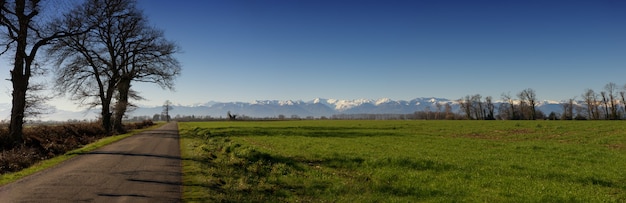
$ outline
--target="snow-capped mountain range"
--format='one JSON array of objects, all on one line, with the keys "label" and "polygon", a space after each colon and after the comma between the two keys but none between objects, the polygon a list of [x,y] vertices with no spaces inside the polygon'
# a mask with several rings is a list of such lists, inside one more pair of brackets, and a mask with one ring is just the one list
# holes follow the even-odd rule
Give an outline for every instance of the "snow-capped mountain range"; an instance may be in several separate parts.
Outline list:
[{"label": "snow-capped mountain range", "polygon": [[[360,99],[350,100],[317,98],[309,101],[295,100],[259,100],[251,102],[217,102],[213,101],[205,103],[193,105],[174,105],[170,113],[173,118],[177,115],[184,116],[210,116],[215,118],[226,117],[227,112],[234,114],[260,118],[269,117],[277,117],[281,115],[288,117],[296,115],[302,118],[311,116],[316,117],[326,116],[327,117],[338,114],[409,114],[419,111],[443,111],[446,104],[451,106],[453,112],[458,113],[460,108],[457,101],[443,98],[424,97],[408,100],[393,100],[388,98],[374,99]],[[44,115],[40,118],[36,118],[33,120],[45,120],[65,121],[69,119],[85,120],[95,119],[98,114],[97,110],[72,112],[74,111],[52,110],[55,113]],[[147,116],[151,117],[156,114],[161,114],[162,110],[162,106],[155,106],[153,107],[140,107],[128,113],[128,117],[139,116]],[[537,108],[547,114],[553,111],[559,113],[562,111],[562,102],[552,101],[542,101],[538,103]],[[0,117],[4,120],[8,120],[10,112],[10,104],[0,104]],[[499,106],[501,102],[496,101],[494,105]]]},{"label": "snow-capped mountain range", "polygon": [[[169,115],[191,115],[200,116],[225,117],[228,111],[234,114],[243,115],[253,117],[275,117],[282,115],[288,117],[295,115],[303,118],[308,116],[317,117],[325,116],[327,117],[338,114],[409,114],[419,111],[443,111],[446,104],[450,105],[455,113],[459,112],[459,105],[457,101],[443,98],[425,97],[408,100],[393,100],[388,98],[374,99],[357,99],[353,100],[327,99],[317,98],[309,101],[295,100],[259,100],[252,102],[209,102],[192,106],[176,105]],[[542,101],[538,103],[537,108],[547,114],[553,111],[559,113],[562,111],[562,102],[552,101]],[[129,114],[136,116],[160,114],[162,107],[145,107],[139,108]],[[495,102],[498,107],[500,102]]]}]

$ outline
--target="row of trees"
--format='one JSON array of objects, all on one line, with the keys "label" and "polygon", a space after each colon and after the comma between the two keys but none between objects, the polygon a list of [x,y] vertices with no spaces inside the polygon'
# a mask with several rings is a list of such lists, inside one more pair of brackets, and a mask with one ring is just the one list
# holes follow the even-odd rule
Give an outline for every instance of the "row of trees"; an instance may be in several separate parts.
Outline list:
[{"label": "row of trees", "polygon": [[[45,60],[51,60],[55,67],[55,85],[57,92],[91,108],[100,107],[102,127],[109,133],[124,132],[122,121],[126,111],[133,106],[129,100],[141,98],[137,91],[132,89],[132,82],[144,82],[155,83],[166,89],[172,89],[174,80],[180,73],[180,64],[173,55],[180,50],[174,42],[166,40],[162,31],[149,25],[146,16],[136,6],[135,0],[87,0],[73,6],[62,14],[56,15],[57,10],[45,9],[41,0],[0,0],[0,23],[4,49],[0,54],[13,52],[13,67],[11,71],[12,93],[12,109],[8,135],[12,141],[18,142],[23,139],[22,128],[28,108],[40,100],[28,98],[35,97],[28,91],[36,88],[29,82],[37,66],[36,55],[41,48],[46,54]],[[41,13],[47,10],[51,13]]]},{"label": "row of trees", "polygon": [[468,95],[458,100],[461,110],[464,114],[466,119],[489,120],[501,119],[508,120],[520,120],[525,119],[532,120],[539,119],[541,113],[535,108],[538,102],[535,91],[528,87],[517,94],[517,99],[509,93],[504,93],[500,96],[503,102],[498,108],[499,115],[496,115],[496,107],[491,96],[486,96],[483,102],[481,94],[472,95]]},{"label": "row of trees", "polygon": [[[576,115],[584,116],[592,120],[597,120],[601,119],[614,120],[621,119],[624,112],[626,112],[626,84],[620,88],[614,83],[612,82],[605,85],[603,90],[598,93],[591,89],[587,89],[581,96],[585,105],[585,109],[578,109]],[[574,110],[577,110],[573,104],[574,99],[570,99],[568,107],[563,109],[571,116],[574,117]]]},{"label": "row of trees", "polygon": [[495,119],[514,120],[558,119],[571,120],[571,119],[584,120],[617,120],[622,118],[626,112],[626,85],[620,87],[616,84],[612,82],[605,85],[602,91],[598,92],[591,89],[587,89],[581,95],[583,104],[579,104],[575,98],[571,98],[566,102],[562,104],[562,113],[559,117],[553,111],[547,116],[542,112],[536,109],[538,102],[535,91],[531,88],[525,89],[520,92],[515,97],[508,93],[501,94],[501,100],[504,101],[496,110],[492,97],[488,96],[483,100],[481,95],[468,95],[458,100],[462,112],[466,119],[491,120]]}]

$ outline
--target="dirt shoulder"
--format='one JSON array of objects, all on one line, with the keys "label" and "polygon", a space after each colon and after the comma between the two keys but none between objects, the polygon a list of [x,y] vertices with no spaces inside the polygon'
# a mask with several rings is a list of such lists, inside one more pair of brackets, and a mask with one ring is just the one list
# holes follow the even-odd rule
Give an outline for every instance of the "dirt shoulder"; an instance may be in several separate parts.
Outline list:
[{"label": "dirt shoulder", "polygon": [[154,130],[146,131],[86,154],[80,155],[56,166],[7,185],[0,187],[0,202],[75,202],[79,201],[88,202],[179,202],[181,197],[182,181],[180,148],[177,124],[173,122]]}]

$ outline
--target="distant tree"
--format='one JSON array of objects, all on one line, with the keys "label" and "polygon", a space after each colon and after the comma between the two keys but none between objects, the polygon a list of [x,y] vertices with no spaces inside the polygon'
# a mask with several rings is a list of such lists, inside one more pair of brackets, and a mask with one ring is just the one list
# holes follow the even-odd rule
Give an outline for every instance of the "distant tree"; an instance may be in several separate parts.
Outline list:
[{"label": "distant tree", "polygon": [[548,120],[557,120],[558,119],[558,115],[554,112],[551,112],[548,117]]},{"label": "distant tree", "polygon": [[568,99],[570,100],[566,103],[563,103],[562,105],[563,109],[563,113],[561,117],[561,120],[572,120],[574,117],[573,108],[574,110],[574,99]]},{"label": "distant tree", "polygon": [[546,118],[546,116],[544,112],[538,109],[537,109],[535,113],[536,117],[536,119],[541,120],[545,120]]},{"label": "distant tree", "polygon": [[452,111],[452,105],[451,107],[450,103],[445,103],[444,105],[445,119],[448,120],[453,120],[454,118],[455,117],[453,112]]},{"label": "distant tree", "polygon": [[495,106],[492,101],[492,97],[491,96],[487,96],[485,99],[486,107],[487,111],[486,118],[484,119],[489,120],[495,120],[494,112],[495,110]]},{"label": "distant tree", "polygon": [[484,120],[485,116],[484,117],[485,112],[483,106],[482,97],[480,94],[476,94],[472,96],[471,96],[470,100],[471,104],[471,109],[474,115],[474,118],[480,120]]},{"label": "distant tree", "polygon": [[161,114],[154,114],[152,118],[153,121],[160,121],[161,119]]},{"label": "distant tree", "polygon": [[621,104],[623,108],[623,111],[626,115],[626,90],[625,92],[626,88],[626,85],[624,85],[623,88],[623,90],[619,92],[621,99]]},{"label": "distant tree", "polygon": [[438,102],[435,102],[435,105],[437,109],[437,113],[435,114],[435,118],[436,120],[440,119],[439,116],[442,112],[442,104]]},{"label": "distant tree", "polygon": [[170,122],[170,117],[169,112],[173,109],[172,104],[173,103],[168,100],[167,99],[163,105],[163,116],[164,116],[166,121],[169,122]]},{"label": "distant tree", "polygon": [[586,105],[587,115],[588,113],[588,118],[592,120],[596,120],[599,119],[599,114],[597,94],[591,89],[586,89],[584,93],[583,92],[582,97]]},{"label": "distant tree", "polygon": [[530,88],[529,88],[522,90],[519,95],[521,101],[522,99],[523,103],[527,104],[529,109],[527,111],[521,110],[524,112],[529,112],[525,115],[527,115],[529,120],[535,120],[536,118],[536,106],[537,101],[536,94],[534,90]]},{"label": "distant tree", "polygon": [[518,119],[518,118],[515,112],[515,104],[513,99],[510,94],[511,93],[503,93],[501,96],[503,101],[507,102],[508,106],[508,112],[509,114],[507,115],[508,119],[514,120]]},{"label": "distant tree", "polygon": [[465,119],[469,119],[468,120],[472,119],[472,103],[471,96],[467,95],[465,97],[458,100],[457,101],[459,104],[461,111],[463,111],[465,116]]},{"label": "distant tree", "polygon": [[609,107],[609,100],[607,96],[607,93],[603,91],[601,91],[600,94],[602,98],[602,104],[604,108],[604,118],[608,120],[610,118]]},{"label": "distant tree", "polygon": [[229,112],[228,110],[227,115],[229,120],[236,120],[237,116],[236,114],[231,114],[230,110]]},{"label": "distant tree", "polygon": [[611,83],[606,84],[604,88],[605,89],[607,94],[608,94],[608,103],[610,107],[610,112],[609,119],[614,120],[619,118],[618,111],[616,94],[617,86],[615,83],[609,82]]}]

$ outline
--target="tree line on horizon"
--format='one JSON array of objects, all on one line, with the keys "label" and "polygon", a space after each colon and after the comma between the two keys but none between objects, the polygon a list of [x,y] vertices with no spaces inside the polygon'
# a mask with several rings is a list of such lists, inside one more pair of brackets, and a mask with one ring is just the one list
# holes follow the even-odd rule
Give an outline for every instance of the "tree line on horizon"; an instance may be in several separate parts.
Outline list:
[{"label": "tree line on horizon", "polygon": [[497,109],[498,115],[495,117],[496,108],[492,101],[492,97],[488,96],[483,100],[481,94],[469,95],[457,100],[465,119],[480,120],[492,120],[496,119],[505,120],[535,120],[539,119],[560,120],[622,120],[626,114],[626,84],[620,88],[616,83],[610,82],[604,86],[603,90],[597,92],[592,89],[587,89],[581,94],[582,104],[577,103],[575,97],[562,104],[562,113],[551,112],[547,115],[536,108],[539,100],[536,96],[535,90],[530,88],[525,89],[516,94],[517,98],[513,97],[510,93],[503,93],[501,96],[502,102]]},{"label": "tree line on horizon", "polygon": [[[539,102],[534,89],[528,88],[521,91],[513,96],[509,93],[503,93],[500,98],[502,102],[496,103],[491,95],[483,98],[481,94],[467,95],[455,101],[459,104],[459,110],[455,112],[450,103],[435,103],[433,108],[427,107],[423,110],[408,114],[395,114],[391,113],[375,114],[362,113],[358,114],[340,114],[316,117],[310,116],[302,117],[298,115],[285,116],[281,114],[274,117],[252,117],[244,115],[238,115],[238,120],[312,120],[316,119],[349,120],[361,119],[366,120],[487,120],[621,120],[626,116],[626,84],[620,88],[612,82],[605,85],[603,90],[598,93],[591,89],[587,89],[581,94],[582,104],[572,98],[561,104],[562,113],[552,112],[546,113],[536,108]],[[228,111],[228,117],[216,117],[197,115],[177,115],[172,119],[180,121],[199,121],[232,120],[232,114]],[[151,117],[143,116],[132,118],[136,121],[143,119],[162,120],[163,115],[156,114]]]},{"label": "tree line on horizon", "polygon": [[[179,52],[178,46],[164,37],[163,31],[150,25],[146,16],[136,6],[136,0],[91,0],[62,4],[72,8],[52,9],[50,2],[45,3],[41,0],[1,0],[0,5],[0,38],[3,49],[0,54],[12,53],[12,67],[10,71],[12,87],[12,107],[8,130],[8,134],[1,137],[4,141],[16,144],[24,140],[23,133],[24,117],[40,114],[41,104],[51,97],[37,93],[44,88],[44,84],[36,84],[31,81],[32,77],[47,72],[39,64],[52,64],[54,68],[54,91],[61,96],[66,96],[82,105],[92,108],[97,107],[101,109],[99,121],[107,133],[124,133],[122,120],[126,112],[134,105],[129,101],[142,99],[138,92],[131,87],[134,82],[143,82],[154,83],[165,89],[172,89],[174,80],[180,74],[181,68],[179,61],[172,55]],[[44,57],[36,58],[38,52],[44,52]]]}]

